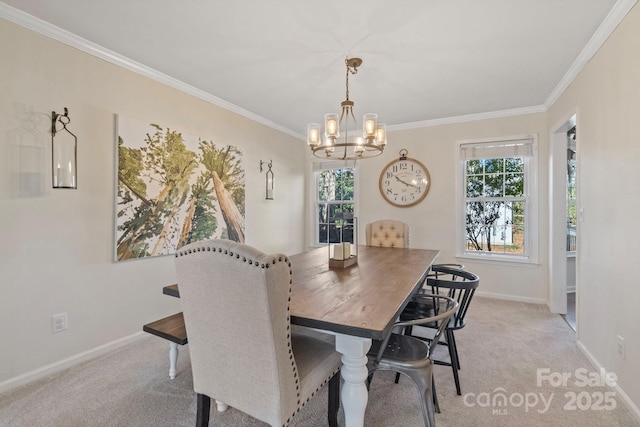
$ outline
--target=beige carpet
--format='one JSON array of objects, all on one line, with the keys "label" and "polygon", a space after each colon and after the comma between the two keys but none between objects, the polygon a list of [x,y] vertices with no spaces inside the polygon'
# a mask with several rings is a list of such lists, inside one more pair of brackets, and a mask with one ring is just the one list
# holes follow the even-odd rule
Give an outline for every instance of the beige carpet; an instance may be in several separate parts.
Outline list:
[{"label": "beige carpet", "polygon": [[[640,425],[618,396],[610,396],[599,405],[604,408],[616,405],[615,409],[596,410],[593,405],[609,388],[576,385],[575,370],[583,367],[588,374],[595,371],[576,346],[574,333],[560,316],[551,314],[542,306],[482,298],[477,297],[470,308],[467,327],[456,334],[463,368],[460,372],[463,396],[456,396],[450,367],[435,366],[437,390],[442,412],[435,417],[438,427],[457,426],[611,426],[632,427]],[[0,425],[27,427],[134,426],[173,427],[194,425],[196,409],[187,347],[181,347],[176,380],[168,379],[168,343],[156,337],[149,336],[112,353],[0,396]],[[378,373],[372,386],[364,425],[375,427],[407,427],[423,425],[416,390],[405,377],[395,386],[392,373]],[[305,407],[295,419],[294,426],[326,426],[326,389]],[[265,425],[231,408],[222,414],[212,410],[211,426],[261,426]],[[565,386],[537,385],[536,371],[547,367],[549,373],[568,373],[572,375]],[[501,391],[508,399],[503,407],[494,399]],[[572,406],[571,392],[578,398]],[[547,408],[542,400],[551,401]]]}]

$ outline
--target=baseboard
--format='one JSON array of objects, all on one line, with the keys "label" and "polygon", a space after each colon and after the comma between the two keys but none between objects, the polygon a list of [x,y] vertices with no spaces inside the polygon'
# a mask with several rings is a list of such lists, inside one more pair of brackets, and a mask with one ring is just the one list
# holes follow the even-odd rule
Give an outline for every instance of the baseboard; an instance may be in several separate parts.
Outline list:
[{"label": "baseboard", "polygon": [[45,377],[102,355],[142,338],[142,337],[148,335],[141,331],[128,336],[105,344],[86,351],[32,371],[4,381],[0,383],[0,394],[18,387]]},{"label": "baseboard", "polygon": [[[640,422],[640,409],[629,397],[620,386],[618,382],[616,382],[616,385],[612,388],[625,404],[630,411],[635,417],[638,422]],[[589,351],[580,340],[576,341],[578,347],[596,369],[605,369]]]},{"label": "baseboard", "polygon": [[547,305],[547,301],[545,300],[533,298],[502,294],[489,292],[478,291],[474,294],[477,296],[497,299],[528,303],[542,305]]}]

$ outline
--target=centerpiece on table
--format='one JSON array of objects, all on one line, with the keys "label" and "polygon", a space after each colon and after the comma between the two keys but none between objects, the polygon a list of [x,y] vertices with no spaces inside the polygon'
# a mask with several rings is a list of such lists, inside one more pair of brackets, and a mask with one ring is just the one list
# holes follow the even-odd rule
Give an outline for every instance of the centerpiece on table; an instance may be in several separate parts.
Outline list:
[{"label": "centerpiece on table", "polygon": [[328,240],[329,268],[345,268],[357,264],[358,244],[358,236],[357,217],[354,217],[353,213],[335,213],[329,219]]}]

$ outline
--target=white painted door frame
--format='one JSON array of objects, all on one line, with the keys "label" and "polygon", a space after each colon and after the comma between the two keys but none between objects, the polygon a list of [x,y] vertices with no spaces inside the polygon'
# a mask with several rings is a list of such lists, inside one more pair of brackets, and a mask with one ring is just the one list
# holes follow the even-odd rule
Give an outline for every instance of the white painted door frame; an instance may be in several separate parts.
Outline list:
[{"label": "white painted door frame", "polygon": [[575,113],[571,118],[555,128],[550,135],[549,193],[550,197],[549,208],[549,217],[550,231],[549,240],[550,244],[549,259],[549,310],[554,313],[567,314],[567,268],[566,231],[567,225],[566,221],[567,213],[566,203],[567,131],[577,123]]}]

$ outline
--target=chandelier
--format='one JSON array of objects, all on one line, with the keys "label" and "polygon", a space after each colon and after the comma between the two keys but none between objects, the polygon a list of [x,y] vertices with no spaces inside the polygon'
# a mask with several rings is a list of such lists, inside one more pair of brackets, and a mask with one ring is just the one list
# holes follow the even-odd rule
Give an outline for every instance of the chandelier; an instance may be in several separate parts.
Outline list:
[{"label": "chandelier", "polygon": [[[377,113],[368,113],[363,115],[363,126],[361,135],[351,134],[356,130],[357,124],[353,112],[354,102],[349,99],[349,75],[357,73],[359,67],[362,63],[362,58],[345,58],[346,69],[346,99],[341,104],[341,114],[329,113],[324,115],[324,139],[322,138],[321,125],[317,123],[308,124],[307,143],[315,156],[323,159],[354,160],[373,157],[382,153],[386,144],[386,128],[384,124],[377,123]],[[351,130],[349,121],[353,121]],[[341,129],[344,134],[341,138]]]}]

